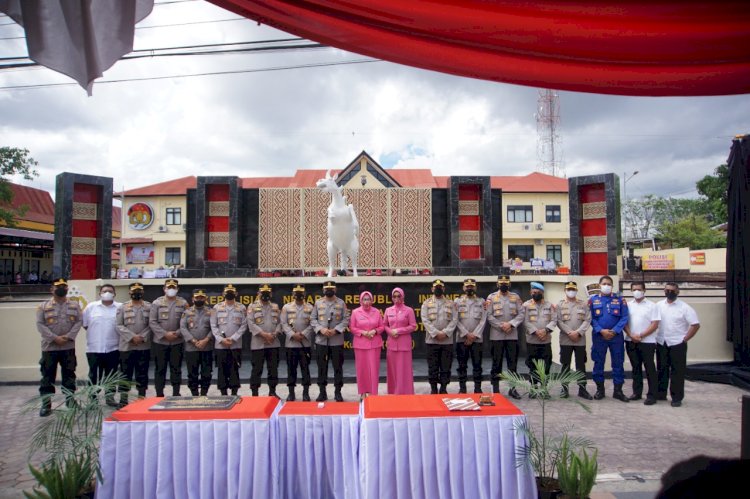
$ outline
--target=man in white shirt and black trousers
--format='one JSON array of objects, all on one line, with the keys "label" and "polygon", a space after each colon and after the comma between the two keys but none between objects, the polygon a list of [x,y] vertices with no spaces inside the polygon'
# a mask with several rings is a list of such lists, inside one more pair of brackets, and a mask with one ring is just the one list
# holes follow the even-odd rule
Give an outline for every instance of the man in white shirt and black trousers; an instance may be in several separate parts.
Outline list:
[{"label": "man in white shirt and black trousers", "polygon": [[629,320],[624,330],[626,334],[625,339],[626,352],[632,367],[632,383],[633,393],[628,400],[641,400],[643,392],[643,369],[645,366],[646,376],[648,383],[648,390],[644,405],[652,405],[656,403],[657,395],[657,373],[655,364],[656,342],[656,334],[660,321],[659,306],[645,298],[645,282],[632,282],[630,287],[634,297],[633,301],[628,299]]},{"label": "man in white shirt and black trousers", "polygon": [[[112,374],[118,369],[120,356],[119,349],[119,334],[116,327],[116,315],[121,304],[114,301],[115,295],[114,285],[104,284],[100,289],[100,300],[89,303],[83,313],[83,326],[87,331],[87,358],[89,366],[89,378],[92,384],[97,384],[104,378]],[[105,393],[107,406],[119,407],[114,398],[114,392]]]},{"label": "man in white shirt and black trousers", "polygon": [[694,309],[683,301],[678,299],[679,287],[676,283],[667,283],[664,292],[666,298],[658,303],[659,312],[661,317],[657,338],[658,399],[665,400],[668,386],[670,390],[672,407],[680,407],[684,396],[684,381],[687,358],[687,342],[694,337],[700,326],[698,317]]}]

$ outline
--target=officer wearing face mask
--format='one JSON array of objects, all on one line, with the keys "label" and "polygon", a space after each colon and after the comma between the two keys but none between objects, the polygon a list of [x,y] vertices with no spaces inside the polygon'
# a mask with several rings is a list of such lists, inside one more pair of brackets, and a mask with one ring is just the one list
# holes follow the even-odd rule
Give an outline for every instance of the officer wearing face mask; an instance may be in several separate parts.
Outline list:
[{"label": "officer wearing face mask", "polygon": [[[551,367],[552,360],[551,335],[556,325],[556,310],[554,305],[544,299],[544,286],[538,282],[531,282],[531,294],[532,298],[524,303],[524,325],[528,352],[525,363],[532,374],[535,370],[534,360],[543,360],[545,368],[545,373],[549,374]],[[539,381],[533,378],[533,382]]]},{"label": "officer wearing face mask", "polygon": [[269,396],[278,397],[276,390],[278,382],[278,369],[280,346],[279,337],[282,333],[279,306],[271,301],[272,289],[269,284],[264,284],[259,289],[258,297],[254,303],[248,307],[247,316],[248,329],[252,335],[251,346],[251,361],[252,367],[250,385],[253,396],[258,396],[264,362],[267,366],[267,380],[269,388]]},{"label": "officer wearing face mask", "polygon": [[589,306],[591,311],[593,332],[592,342],[593,378],[597,387],[594,399],[599,400],[605,398],[604,379],[604,368],[607,351],[610,351],[614,388],[613,397],[624,402],[629,402],[622,389],[624,381],[624,328],[628,324],[629,316],[627,304],[621,297],[614,293],[612,288],[613,282],[611,276],[603,276],[599,279],[600,293],[589,298]]},{"label": "officer wearing face mask", "polygon": [[227,284],[223,290],[223,300],[213,308],[210,318],[211,331],[214,338],[216,361],[218,369],[217,382],[221,395],[228,395],[230,389],[232,395],[237,395],[240,387],[239,371],[241,364],[242,338],[247,330],[247,314],[246,307],[236,301],[237,295],[237,289],[231,284]]},{"label": "officer wearing face mask", "polygon": [[656,342],[656,333],[660,320],[660,314],[657,305],[645,298],[645,282],[631,282],[631,289],[634,299],[628,300],[629,322],[625,329],[625,346],[632,370],[632,381],[633,393],[628,399],[632,401],[641,399],[643,394],[643,372],[645,368],[648,384],[648,389],[644,405],[654,405],[657,400],[657,374],[655,362]]},{"label": "officer wearing face mask", "polygon": [[[83,313],[83,326],[86,330],[87,346],[86,355],[89,366],[89,379],[92,384],[98,384],[105,378],[115,373],[119,366],[119,335],[116,328],[116,316],[121,304],[114,301],[115,295],[114,285],[104,284],[100,289],[100,300],[89,303]],[[113,393],[110,389],[105,395],[106,405],[113,407],[117,407]]]},{"label": "officer wearing face mask", "polygon": [[336,282],[328,280],[323,283],[323,292],[324,296],[315,302],[311,318],[311,324],[316,333],[315,338],[316,347],[315,351],[318,370],[317,377],[317,382],[320,392],[317,401],[327,401],[328,363],[330,359],[334,373],[334,399],[338,402],[344,401],[341,391],[343,384],[343,364],[344,360],[343,353],[344,333],[349,326],[350,318],[350,312],[342,299],[336,296]]},{"label": "officer wearing face mask", "polygon": [[[447,387],[450,381],[450,376],[453,357],[453,338],[458,319],[454,302],[444,297],[445,283],[439,279],[435,279],[432,285],[433,296],[424,301],[421,308],[420,318],[423,324],[426,336],[425,341],[427,352],[428,378],[431,389],[431,394],[447,393]],[[440,387],[438,391],[438,383],[440,383]]]},{"label": "officer wearing face mask", "polygon": [[170,381],[172,385],[172,396],[179,396],[181,384],[181,369],[184,352],[184,340],[180,331],[180,320],[184,312],[188,307],[187,301],[181,297],[177,296],[178,290],[178,281],[174,279],[166,279],[164,287],[165,295],[158,298],[153,302],[150,311],[150,324],[153,334],[153,343],[152,347],[155,361],[155,369],[154,373],[156,394],[157,397],[163,397],[166,380],[167,364],[170,369]]},{"label": "officer wearing face mask", "polygon": [[[51,290],[53,297],[37,307],[36,321],[37,329],[41,336],[41,344],[42,356],[40,362],[42,376],[40,383],[39,392],[43,399],[39,415],[45,417],[51,415],[51,399],[55,392],[54,386],[58,365],[60,365],[62,380],[62,386],[71,393],[76,390],[76,376],[75,371],[77,363],[75,352],[75,339],[82,325],[82,311],[76,301],[67,299],[68,285],[65,279],[61,278],[54,281]],[[75,403],[72,398],[68,397],[65,402],[69,405]]]},{"label": "officer wearing face mask", "polygon": [[[557,304],[557,324],[560,330],[560,361],[563,373],[570,369],[572,357],[575,357],[575,370],[583,376],[578,385],[578,396],[589,401],[593,398],[586,388],[586,378],[585,365],[587,360],[586,349],[586,335],[591,325],[591,316],[588,303],[578,298],[577,282],[569,281],[564,286],[566,297]],[[561,398],[567,398],[569,394],[567,385],[562,385]]]},{"label": "officer wearing face mask", "polygon": [[[487,320],[490,325],[490,338],[492,359],[491,382],[494,393],[499,393],[499,381],[498,376],[502,371],[503,358],[505,358],[507,369],[513,373],[517,373],[518,346],[518,326],[523,323],[524,317],[523,302],[519,295],[510,291],[510,278],[506,275],[500,275],[497,280],[498,290],[487,297]],[[516,400],[521,398],[516,389],[512,387],[507,394]]]},{"label": "officer wearing face mask", "polygon": [[311,350],[314,332],[311,320],[313,306],[305,301],[305,286],[297,285],[292,289],[294,301],[286,304],[282,308],[280,320],[286,339],[285,345],[287,365],[287,384],[289,391],[287,401],[296,401],[295,389],[297,378],[297,366],[301,369],[303,390],[302,401],[310,401],[309,388],[311,383],[310,372]]},{"label": "officer wearing face mask", "polygon": [[[145,397],[148,383],[148,377],[152,332],[150,326],[150,315],[151,303],[143,299],[144,295],[144,289],[142,283],[136,282],[129,287],[130,301],[123,304],[118,311],[116,321],[119,336],[120,364],[126,381],[130,383],[135,376],[137,393],[139,398]],[[128,404],[128,391],[120,391],[120,408]]]},{"label": "officer wearing face mask", "polygon": [[180,330],[185,342],[185,360],[188,376],[188,387],[193,396],[206,395],[212,379],[213,363],[214,338],[211,332],[210,318],[211,314],[210,307],[206,305],[207,296],[205,290],[196,288],[193,292],[193,305],[184,312],[180,321]]},{"label": "officer wearing face mask", "polygon": [[474,384],[474,393],[481,393],[482,367],[483,333],[487,316],[484,300],[476,295],[476,281],[472,279],[465,279],[463,285],[464,295],[455,299],[455,307],[458,315],[457,326],[456,356],[458,361],[459,393],[466,393],[467,369],[468,361],[471,357],[472,365],[472,372]]}]

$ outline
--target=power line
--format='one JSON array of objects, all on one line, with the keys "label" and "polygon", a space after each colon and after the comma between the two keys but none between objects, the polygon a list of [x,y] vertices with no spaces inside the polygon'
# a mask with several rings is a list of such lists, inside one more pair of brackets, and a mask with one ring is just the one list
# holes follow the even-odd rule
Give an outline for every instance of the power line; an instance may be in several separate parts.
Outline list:
[{"label": "power line", "polygon": [[[361,59],[328,63],[315,63],[299,65],[283,66],[241,70],[237,70],[187,74],[152,77],[96,81],[96,85],[116,83],[144,81],[163,80],[167,79],[210,76],[250,73],[270,72],[294,69],[303,69],[344,65],[348,65],[378,62],[383,62],[378,59]],[[76,86],[79,84],[70,82],[72,83],[60,83],[12,86],[0,87],[0,90],[9,90],[36,89],[67,86]]]}]

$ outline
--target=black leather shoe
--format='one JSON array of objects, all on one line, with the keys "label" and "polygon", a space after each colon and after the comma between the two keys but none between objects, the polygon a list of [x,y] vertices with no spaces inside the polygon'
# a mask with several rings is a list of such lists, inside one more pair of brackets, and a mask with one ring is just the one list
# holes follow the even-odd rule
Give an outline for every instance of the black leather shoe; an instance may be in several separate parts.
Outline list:
[{"label": "black leather shoe", "polygon": [[474,393],[482,393],[481,383],[475,383],[474,386]]},{"label": "black leather shoe", "polygon": [[114,398],[110,399],[107,399],[106,401],[106,405],[110,407],[119,408],[119,404],[116,402]]},{"label": "black leather shoe", "polygon": [[626,403],[629,402],[628,396],[627,398],[622,391],[615,391],[613,394],[613,398],[621,401]]},{"label": "black leather shoe", "polygon": [[466,383],[460,383],[458,393],[463,394],[467,393]]},{"label": "black leather shoe", "polygon": [[328,400],[326,388],[320,388],[320,392],[317,398],[316,399],[317,402],[322,402]]},{"label": "black leather shoe", "polygon": [[676,401],[672,400],[671,402],[671,406],[674,407],[681,407],[682,404],[681,401]]},{"label": "black leather shoe", "polygon": [[292,401],[296,401],[296,397],[294,388],[291,388],[290,387],[288,396],[286,400],[287,401],[291,402]]},{"label": "black leather shoe", "polygon": [[514,399],[519,400],[522,398],[515,388],[511,388],[508,393],[508,395]]},{"label": "black leather shoe", "polygon": [[657,403],[656,399],[647,397],[644,401],[644,405],[653,405]]},{"label": "black leather shoe", "polygon": [[341,389],[336,389],[334,395],[334,400],[337,402],[345,402],[341,393]]},{"label": "black leather shoe", "polygon": [[440,394],[447,394],[447,385],[441,385],[439,391]]},{"label": "black leather shoe", "polygon": [[39,416],[42,417],[47,417],[51,415],[51,404],[43,404],[41,408],[40,407]]},{"label": "black leather shoe", "polygon": [[593,400],[593,396],[587,391],[585,387],[579,387],[578,393],[578,397],[582,398],[586,400]]},{"label": "black leather shoe", "polygon": [[641,400],[643,396],[634,394],[629,397],[629,400],[634,401]]},{"label": "black leather shoe", "polygon": [[258,397],[259,395],[259,388],[251,388],[251,393],[253,397]]},{"label": "black leather shoe", "polygon": [[430,395],[431,394],[438,394],[438,389],[436,384],[432,384],[431,387]]},{"label": "black leather shoe", "polygon": [[309,393],[309,388],[305,387],[303,389],[302,400],[305,401],[311,401],[311,399]]},{"label": "black leather shoe", "polygon": [[594,396],[592,397],[596,400],[600,400],[605,398],[605,391],[602,389],[597,389]]},{"label": "black leather shoe", "polygon": [[559,397],[565,399],[569,397],[569,391],[567,387],[562,387],[560,393]]}]

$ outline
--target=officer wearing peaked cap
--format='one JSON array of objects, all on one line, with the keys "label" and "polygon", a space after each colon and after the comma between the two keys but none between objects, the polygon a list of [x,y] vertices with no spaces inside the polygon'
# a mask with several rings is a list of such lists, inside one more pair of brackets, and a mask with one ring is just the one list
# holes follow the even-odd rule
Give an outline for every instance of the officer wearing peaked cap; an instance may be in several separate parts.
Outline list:
[{"label": "officer wearing peaked cap", "polygon": [[310,372],[311,350],[314,332],[311,322],[313,306],[305,301],[305,286],[298,284],[292,289],[294,301],[286,304],[282,308],[280,321],[286,338],[285,346],[287,365],[287,383],[289,390],[288,401],[296,400],[295,390],[297,379],[297,366],[302,371],[303,401],[310,401],[309,389],[311,382]]},{"label": "officer wearing peaked cap", "polygon": [[336,296],[336,285],[334,281],[328,280],[323,283],[323,290],[324,296],[315,302],[311,318],[311,324],[316,332],[315,339],[316,362],[318,367],[317,381],[320,392],[317,401],[327,401],[328,362],[331,361],[334,373],[335,401],[340,402],[344,401],[341,391],[343,384],[343,364],[344,360],[343,353],[344,333],[349,326],[350,318],[350,313],[343,300]]},{"label": "officer wearing peaked cap", "polygon": [[[490,325],[490,337],[492,360],[491,381],[494,394],[499,392],[499,381],[498,377],[502,371],[503,357],[509,372],[517,373],[518,347],[518,326],[522,324],[525,316],[523,302],[519,295],[510,291],[510,278],[506,275],[500,275],[497,281],[498,291],[494,292],[487,297],[487,320]],[[507,394],[516,399],[521,398],[515,388],[511,388]]]},{"label": "officer wearing peaked cap", "polygon": [[[53,282],[51,289],[53,297],[37,307],[36,321],[37,329],[41,335],[41,344],[42,356],[40,362],[42,376],[39,389],[40,394],[43,398],[39,415],[43,417],[51,415],[51,399],[55,391],[54,386],[58,363],[60,367],[62,380],[62,386],[71,393],[76,390],[76,377],[75,370],[77,362],[75,352],[75,339],[82,326],[82,312],[77,302],[67,299],[68,287],[67,279],[59,278]],[[72,397],[68,397],[66,401],[69,405],[74,403]]]},{"label": "officer wearing peaked cap", "polygon": [[[116,319],[116,325],[119,336],[120,363],[125,379],[129,384],[135,377],[137,393],[139,398],[145,397],[148,383],[148,375],[152,341],[152,332],[150,326],[150,315],[151,303],[143,299],[144,295],[144,289],[141,283],[137,282],[130,285],[129,289],[130,301],[123,304],[118,311]],[[120,391],[120,407],[128,404],[128,391]]]},{"label": "officer wearing peaked cap", "polygon": [[[587,359],[586,350],[586,335],[590,327],[591,319],[590,310],[587,303],[577,297],[578,288],[576,282],[570,281],[564,285],[566,297],[558,303],[557,312],[557,324],[560,330],[560,360],[563,372],[570,370],[572,357],[575,357],[575,370],[581,374],[581,379],[578,383],[578,396],[588,400],[593,398],[586,389],[586,379],[585,364]],[[568,386],[563,384],[561,397],[568,398]]]},{"label": "officer wearing peaked cap", "polygon": [[272,289],[270,285],[264,284],[259,288],[258,297],[255,302],[248,307],[247,316],[248,329],[252,335],[251,346],[251,362],[252,366],[250,384],[253,396],[258,395],[264,363],[267,365],[267,380],[269,388],[269,396],[278,397],[276,390],[278,382],[278,369],[280,346],[280,337],[282,330],[280,319],[280,310],[277,304],[271,301]]},{"label": "officer wearing peaked cap", "polygon": [[181,369],[184,353],[184,340],[180,331],[180,320],[184,311],[189,307],[186,300],[178,296],[178,281],[174,279],[166,279],[164,287],[164,295],[153,301],[150,311],[150,326],[153,333],[153,341],[152,348],[156,365],[154,372],[156,395],[163,398],[166,381],[167,364],[169,365],[173,396],[179,396],[181,384]]},{"label": "officer wearing peaked cap", "polygon": [[[549,374],[552,362],[551,335],[556,325],[556,313],[554,305],[544,299],[544,286],[537,282],[531,282],[531,289],[532,299],[524,302],[524,326],[526,333],[526,337],[528,353],[526,360],[526,365],[533,374],[535,370],[534,360],[540,360],[544,362],[545,373]],[[532,375],[532,381],[537,384],[538,380]]]},{"label": "officer wearing peaked cap", "polygon": [[223,294],[224,300],[213,308],[210,319],[211,331],[214,338],[215,357],[218,369],[217,380],[217,385],[222,395],[227,395],[227,389],[231,390],[231,395],[237,395],[240,387],[239,371],[241,364],[242,338],[247,330],[246,307],[236,301],[237,291],[233,285],[229,284],[224,287]]},{"label": "officer wearing peaked cap", "polygon": [[[450,381],[450,376],[453,357],[453,337],[458,319],[458,315],[455,310],[455,302],[444,298],[445,284],[441,279],[435,279],[432,285],[433,296],[424,301],[421,308],[420,318],[423,324],[426,336],[425,341],[427,352],[428,376],[432,394],[441,393],[447,393],[447,386]],[[441,385],[438,391],[438,383]]]},{"label": "officer wearing peaked cap", "polygon": [[458,315],[457,326],[456,356],[458,361],[459,393],[466,393],[467,367],[469,358],[471,358],[474,384],[474,393],[481,393],[482,371],[483,332],[486,324],[485,300],[476,296],[476,281],[471,278],[464,280],[463,286],[464,294],[455,300],[456,311]]},{"label": "officer wearing peaked cap", "polygon": [[207,295],[204,289],[194,289],[193,294],[193,305],[183,313],[180,323],[180,331],[185,340],[185,359],[188,375],[188,386],[193,396],[206,395],[212,380],[214,348],[214,338],[212,334],[210,321],[211,311],[210,307],[206,305]]}]

